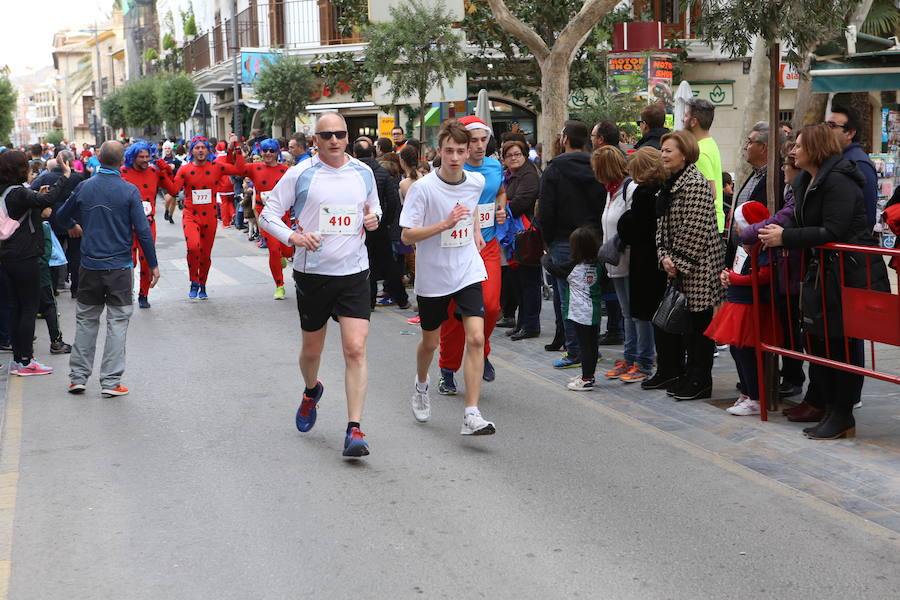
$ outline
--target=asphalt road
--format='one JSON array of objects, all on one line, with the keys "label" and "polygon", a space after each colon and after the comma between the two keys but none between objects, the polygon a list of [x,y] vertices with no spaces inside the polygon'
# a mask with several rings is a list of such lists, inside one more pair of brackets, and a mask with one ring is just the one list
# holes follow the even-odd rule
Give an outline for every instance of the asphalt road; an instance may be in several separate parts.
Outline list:
[{"label": "asphalt road", "polygon": [[[363,426],[373,454],[353,462],[340,457],[345,424],[343,369],[337,328],[331,325],[321,375],[326,390],[315,429],[302,435],[294,428],[294,414],[302,389],[296,365],[300,330],[291,288],[286,302],[274,302],[264,254],[232,231],[218,233],[207,302],[188,301],[181,227],[159,224],[163,279],[151,296],[153,309],[136,311],[129,330],[127,398],[101,399],[95,377],[82,397],[67,395],[67,358],[47,356],[44,324],[38,322],[39,355],[59,370],[51,376],[10,382],[3,459],[16,476],[9,599],[55,599],[518,598],[686,599],[721,598],[900,598],[900,544],[894,534],[602,406],[594,397],[565,391],[498,357],[496,382],[484,386],[482,411],[499,429],[493,437],[460,437],[463,399],[434,396],[432,422],[416,424],[409,407],[414,371],[415,328],[404,322],[410,312],[379,308],[373,316],[369,345],[369,397]],[[64,295],[59,299],[67,341],[74,331],[73,302]]]}]

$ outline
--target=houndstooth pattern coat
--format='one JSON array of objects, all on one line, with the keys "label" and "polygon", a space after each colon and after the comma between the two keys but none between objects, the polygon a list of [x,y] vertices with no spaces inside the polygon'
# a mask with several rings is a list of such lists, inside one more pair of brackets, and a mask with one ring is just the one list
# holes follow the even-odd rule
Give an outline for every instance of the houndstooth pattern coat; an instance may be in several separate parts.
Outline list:
[{"label": "houndstooth pattern coat", "polygon": [[669,257],[677,268],[681,277],[681,288],[686,297],[688,309],[694,313],[717,306],[723,301],[726,292],[719,281],[719,275],[724,266],[725,255],[723,241],[718,231],[715,213],[714,201],[708,181],[694,165],[690,163],[673,184],[671,190],[672,199],[667,212],[658,218],[656,240],[659,261]]}]

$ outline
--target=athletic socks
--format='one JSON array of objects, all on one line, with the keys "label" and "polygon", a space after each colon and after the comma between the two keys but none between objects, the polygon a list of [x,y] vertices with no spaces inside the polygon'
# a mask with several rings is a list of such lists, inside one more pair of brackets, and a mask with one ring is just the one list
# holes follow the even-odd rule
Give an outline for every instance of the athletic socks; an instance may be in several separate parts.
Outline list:
[{"label": "athletic socks", "polygon": [[429,383],[427,377],[425,382],[420,382],[416,381],[415,385],[416,389],[416,391],[420,393],[424,393],[428,391]]},{"label": "athletic socks", "polygon": [[358,422],[348,422],[347,428],[346,432],[349,434],[352,428],[360,428],[360,423]]},{"label": "athletic socks", "polygon": [[466,406],[464,415],[480,415],[480,412],[477,406],[475,407],[467,407]]}]

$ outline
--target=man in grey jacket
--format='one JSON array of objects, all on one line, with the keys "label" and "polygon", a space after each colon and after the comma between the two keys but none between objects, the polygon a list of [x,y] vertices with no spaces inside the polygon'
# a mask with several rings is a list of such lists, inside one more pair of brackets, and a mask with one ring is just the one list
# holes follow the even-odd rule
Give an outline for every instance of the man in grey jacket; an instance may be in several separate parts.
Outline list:
[{"label": "man in grey jacket", "polygon": [[124,146],[116,141],[106,141],[99,150],[100,167],[96,176],[79,184],[56,215],[57,223],[68,229],[76,218],[83,230],[79,290],[76,309],[76,334],[70,361],[70,393],[83,393],[92,371],[101,314],[106,306],[107,332],[100,372],[101,393],[106,397],[126,395],[129,389],[120,384],[125,368],[126,331],[133,311],[133,259],[131,251],[133,239],[137,237],[151,270],[150,287],[154,287],[160,276],[155,248],[138,189],[121,178],[119,170],[123,162]]}]

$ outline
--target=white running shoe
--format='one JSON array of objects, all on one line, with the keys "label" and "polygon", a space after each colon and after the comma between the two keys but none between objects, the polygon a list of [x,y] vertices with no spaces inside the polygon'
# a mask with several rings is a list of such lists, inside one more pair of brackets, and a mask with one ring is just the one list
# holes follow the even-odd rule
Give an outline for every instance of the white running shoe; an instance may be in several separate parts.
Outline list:
[{"label": "white running shoe", "polygon": [[741,403],[728,408],[726,411],[732,415],[741,416],[748,416],[760,414],[760,406],[759,402],[748,398],[748,399]]},{"label": "white running shoe", "polygon": [[493,422],[486,421],[478,412],[474,414],[467,414],[464,416],[464,420],[461,432],[462,435],[493,435],[496,431],[495,426]]},{"label": "white running shoe", "polygon": [[863,404],[862,400],[859,401],[853,405],[853,408],[856,409],[860,408],[864,405]]},{"label": "white running shoe", "polygon": [[421,423],[425,423],[429,420],[431,415],[430,404],[428,393],[428,387],[424,392],[420,392],[416,386],[411,402],[412,411],[416,420]]},{"label": "white running shoe", "polygon": [[731,407],[736,407],[740,405],[749,400],[750,400],[750,397],[744,394],[740,394],[738,398]]},{"label": "white running shoe", "polygon": [[594,380],[584,380],[579,376],[568,383],[566,387],[570,390],[575,391],[593,391],[594,387]]}]

